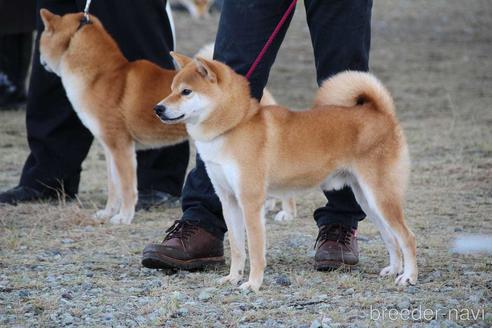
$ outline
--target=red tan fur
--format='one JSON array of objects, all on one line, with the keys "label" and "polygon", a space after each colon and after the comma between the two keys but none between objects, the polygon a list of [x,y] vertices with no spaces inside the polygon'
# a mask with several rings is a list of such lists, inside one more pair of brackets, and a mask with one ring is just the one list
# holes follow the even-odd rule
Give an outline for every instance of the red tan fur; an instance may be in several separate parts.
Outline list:
[{"label": "red tan fur", "polygon": [[343,72],[326,81],[319,90],[313,108],[302,112],[295,112],[280,106],[262,106],[250,97],[247,80],[222,63],[198,58],[193,60],[182,55],[172,54],[182,68],[173,80],[171,94],[159,103],[167,109],[161,116],[164,123],[181,116],[178,122],[184,122],[190,135],[194,140],[216,191],[222,203],[231,247],[231,273],[222,280],[237,283],[242,277],[246,255],[244,229],[247,234],[250,262],[249,280],[240,286],[258,291],[262,283],[265,264],[265,230],[262,205],[267,195],[282,197],[314,187],[320,187],[324,190],[338,189],[350,184],[360,205],[379,229],[390,254],[390,264],[381,271],[381,275],[397,275],[396,283],[402,285],[413,284],[417,281],[416,245],[414,236],[405,223],[403,214],[404,196],[409,170],[409,159],[405,138],[396,118],[391,97],[382,84],[370,74],[359,72]]},{"label": "red tan fur", "polygon": [[136,156],[136,148],[154,148],[176,144],[187,140],[186,130],[183,124],[169,126],[162,124],[153,109],[156,103],[170,92],[171,83],[176,73],[172,70],[166,70],[146,60],[130,62],[123,56],[116,43],[105,30],[100,21],[94,16],[89,17],[92,23],[79,28],[83,14],[79,13],[60,16],[54,14],[45,9],[41,9],[40,14],[45,27],[40,40],[41,61],[47,70],[52,71],[60,77],[69,99],[82,122],[102,144],[105,152],[108,180],[108,195],[106,207],[95,214],[98,219],[107,219],[116,224],[129,224],[133,218],[137,199]]}]

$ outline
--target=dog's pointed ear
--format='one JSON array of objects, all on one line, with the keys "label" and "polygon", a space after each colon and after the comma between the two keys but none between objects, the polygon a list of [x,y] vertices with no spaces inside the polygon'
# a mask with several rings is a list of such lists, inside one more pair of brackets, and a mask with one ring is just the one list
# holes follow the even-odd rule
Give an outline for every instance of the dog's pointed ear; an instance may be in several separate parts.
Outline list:
[{"label": "dog's pointed ear", "polygon": [[217,76],[213,62],[198,56],[194,60],[195,64],[200,75],[211,82],[216,82],[217,80]]},{"label": "dog's pointed ear", "polygon": [[177,71],[181,69],[193,60],[191,58],[181,54],[171,51],[170,54],[174,60],[175,64],[175,67]]},{"label": "dog's pointed ear", "polygon": [[60,17],[59,16],[46,9],[42,8],[40,11],[40,15],[45,28],[45,31],[53,31],[53,22],[56,18]]}]

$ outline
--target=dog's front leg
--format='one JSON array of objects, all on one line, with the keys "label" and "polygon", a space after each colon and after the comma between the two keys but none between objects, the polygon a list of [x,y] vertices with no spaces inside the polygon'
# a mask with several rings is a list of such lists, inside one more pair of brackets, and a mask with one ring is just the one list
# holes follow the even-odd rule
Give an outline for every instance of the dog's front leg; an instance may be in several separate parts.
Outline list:
[{"label": "dog's front leg", "polygon": [[115,170],[115,183],[121,197],[121,207],[119,213],[115,215],[111,218],[110,222],[114,224],[130,224],[133,218],[135,211],[135,207],[137,200],[137,189],[136,166],[137,166],[135,148],[133,141],[129,141],[126,145],[121,143],[114,149],[112,149],[112,153]]},{"label": "dog's front leg", "polygon": [[266,245],[266,238],[263,205],[266,198],[259,193],[259,194],[252,195],[240,198],[240,203],[243,213],[244,220],[246,228],[248,244],[248,248],[250,259],[250,273],[248,281],[244,283],[239,287],[242,289],[251,289],[257,293],[263,281],[264,270],[266,265],[265,251]]},{"label": "dog's front leg", "polygon": [[115,170],[115,166],[111,152],[105,145],[103,145],[105,153],[106,164],[107,168],[107,200],[105,208],[96,212],[95,217],[97,219],[107,219],[113,216],[118,212],[120,205],[120,196],[118,192],[117,186],[115,184],[116,174]]},{"label": "dog's front leg", "polygon": [[246,256],[245,247],[245,230],[243,216],[237,200],[232,194],[226,194],[219,192],[224,214],[224,218],[228,229],[228,236],[231,252],[231,263],[229,275],[220,279],[219,283],[230,282],[236,286],[243,276]]}]

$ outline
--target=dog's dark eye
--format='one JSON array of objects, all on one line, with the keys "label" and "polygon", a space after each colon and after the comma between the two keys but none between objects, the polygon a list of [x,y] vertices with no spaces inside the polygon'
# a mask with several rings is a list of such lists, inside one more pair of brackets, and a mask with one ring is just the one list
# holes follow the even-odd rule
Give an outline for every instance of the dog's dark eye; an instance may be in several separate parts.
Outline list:
[{"label": "dog's dark eye", "polygon": [[188,89],[184,89],[181,91],[181,95],[186,96],[190,95],[192,92],[192,90]]}]

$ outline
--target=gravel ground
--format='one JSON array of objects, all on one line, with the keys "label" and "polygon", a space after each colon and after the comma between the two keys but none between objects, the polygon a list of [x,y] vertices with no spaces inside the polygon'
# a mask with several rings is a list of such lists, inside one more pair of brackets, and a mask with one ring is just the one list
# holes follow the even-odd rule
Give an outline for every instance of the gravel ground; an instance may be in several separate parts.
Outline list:
[{"label": "gravel ground", "polygon": [[[317,231],[311,217],[313,210],[324,203],[320,193],[305,194],[298,200],[299,218],[284,224],[267,219],[269,241],[265,282],[260,294],[242,294],[237,288],[217,286],[216,280],[227,273],[227,266],[204,272],[146,270],[140,264],[141,251],[147,243],[161,240],[165,230],[180,214],[180,209],[160,209],[137,214],[132,226],[94,225],[89,217],[104,201],[105,173],[102,149],[96,144],[85,162],[79,201],[70,203],[58,202],[0,207],[0,326],[241,326],[245,327],[274,326],[332,327],[401,326],[431,327],[492,326],[492,259],[485,255],[458,255],[448,252],[453,237],[475,233],[492,234],[491,212],[492,208],[492,93],[492,6],[488,0],[456,0],[412,1],[378,0],[374,8],[371,68],[388,86],[395,98],[399,116],[406,131],[413,161],[412,175],[406,211],[409,224],[417,236],[420,279],[416,286],[405,288],[396,287],[391,279],[379,279],[378,272],[388,260],[385,248],[374,226],[367,222],[361,223],[359,234],[362,261],[353,272],[316,272],[313,268],[313,246]],[[280,103],[301,108],[309,105],[316,86],[311,47],[302,9],[300,5],[271,75],[269,86]],[[16,185],[27,151],[23,111],[0,112],[0,190]],[[191,55],[206,42],[213,41],[218,20],[216,13],[209,20],[193,21],[184,13],[176,13],[178,50]],[[413,312],[414,318],[406,319],[404,314]]]}]

